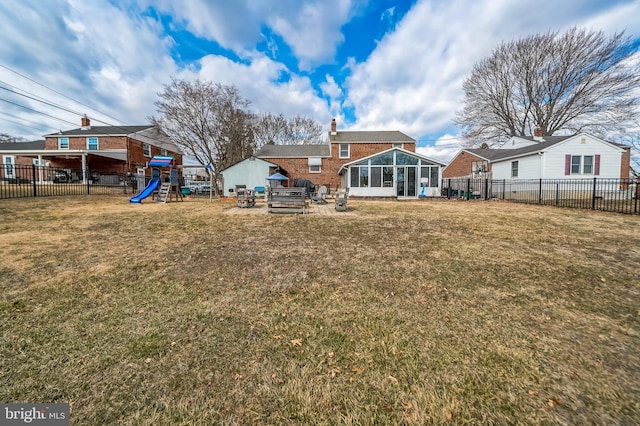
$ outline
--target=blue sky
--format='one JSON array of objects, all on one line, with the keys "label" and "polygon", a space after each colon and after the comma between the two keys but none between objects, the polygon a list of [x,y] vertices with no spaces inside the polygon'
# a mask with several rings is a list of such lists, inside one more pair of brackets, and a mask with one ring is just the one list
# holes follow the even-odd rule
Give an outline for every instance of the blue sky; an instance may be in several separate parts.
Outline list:
[{"label": "blue sky", "polygon": [[[337,118],[339,130],[399,130],[418,140],[419,152],[447,161],[458,149],[458,129],[451,123],[463,100],[462,83],[475,63],[488,55],[501,42],[551,30],[561,31],[575,25],[611,34],[625,29],[629,35],[640,35],[640,0],[525,1],[521,0],[316,0],[125,0],[6,0],[0,3],[0,23],[3,29],[0,58],[0,132],[35,140],[47,133],[79,126],[79,113],[86,114],[97,124],[143,124],[155,113],[154,100],[171,78],[204,79],[237,86],[254,111],[311,116],[328,128],[332,117]],[[42,103],[15,93],[41,98]]]}]

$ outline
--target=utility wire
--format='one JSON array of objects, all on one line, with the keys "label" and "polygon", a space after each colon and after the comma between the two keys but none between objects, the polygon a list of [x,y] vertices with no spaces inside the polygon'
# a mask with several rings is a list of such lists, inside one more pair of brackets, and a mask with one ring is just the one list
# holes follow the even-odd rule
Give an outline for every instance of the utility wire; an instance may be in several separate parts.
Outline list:
[{"label": "utility wire", "polygon": [[16,124],[20,125],[20,126],[29,128],[40,131],[43,131],[44,128],[42,127],[38,127],[29,125],[12,120],[6,118],[0,117],[0,120]]},{"label": "utility wire", "polygon": [[[117,122],[124,123],[124,125],[131,125],[123,120],[121,120],[116,118],[97,110],[90,106],[66,95],[41,83],[8,67],[0,63],[0,67],[1,67],[32,82],[53,92],[80,105],[84,106],[88,108],[114,120]],[[111,124],[95,119],[95,120],[100,122],[104,124],[110,125]]]},{"label": "utility wire", "polygon": [[76,125],[76,124],[67,120],[62,119],[43,112],[24,106],[6,99],[2,98],[0,98],[0,100],[27,110],[52,118],[56,120],[71,124],[72,125]]},{"label": "utility wire", "polygon": [[17,116],[1,111],[0,110],[0,114],[17,119],[29,123],[31,123],[37,126],[40,126],[42,129],[49,130],[53,129],[53,127],[50,127],[44,126],[41,122],[37,122],[30,120]]}]

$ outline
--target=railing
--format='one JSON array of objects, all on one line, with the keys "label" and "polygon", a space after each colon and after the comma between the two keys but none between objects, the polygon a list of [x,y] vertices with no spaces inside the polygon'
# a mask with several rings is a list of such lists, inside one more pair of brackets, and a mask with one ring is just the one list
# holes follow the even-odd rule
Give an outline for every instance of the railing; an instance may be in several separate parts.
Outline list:
[{"label": "railing", "polygon": [[640,180],[595,178],[591,179],[532,179],[496,180],[473,178],[458,178],[454,179],[442,179],[442,195],[451,198],[466,200],[478,199],[483,200],[495,199],[530,204],[550,205],[560,207],[588,209],[629,214],[640,214]]},{"label": "railing", "polygon": [[30,165],[16,165],[0,164],[0,199],[51,196],[86,195],[99,194],[105,195],[116,194],[133,194],[145,187],[140,184],[146,185],[148,178],[122,174],[99,174],[87,169],[84,173],[80,170],[76,170]]}]

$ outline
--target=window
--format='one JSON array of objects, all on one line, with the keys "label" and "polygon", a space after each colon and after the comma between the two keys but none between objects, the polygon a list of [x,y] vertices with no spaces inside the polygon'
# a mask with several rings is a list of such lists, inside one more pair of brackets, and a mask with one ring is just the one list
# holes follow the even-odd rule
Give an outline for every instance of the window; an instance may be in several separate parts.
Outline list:
[{"label": "window", "polygon": [[351,175],[350,182],[352,187],[369,187],[369,170],[368,166],[352,166],[350,169]]},{"label": "window", "polygon": [[14,178],[15,176],[15,163],[14,156],[3,156],[4,170],[4,177],[7,178]]},{"label": "window", "polygon": [[581,172],[581,156],[571,156],[571,174],[580,174]]},{"label": "window", "polygon": [[388,188],[389,188],[393,187],[393,183],[394,167],[392,166],[386,166],[384,167],[383,168],[383,187]]},{"label": "window", "polygon": [[422,182],[423,179],[428,179],[427,187],[438,187],[439,183],[439,166],[422,166],[420,169],[420,181]]},{"label": "window", "polygon": [[309,168],[309,173],[321,173],[321,166],[319,165],[310,165]]},{"label": "window", "polygon": [[359,169],[361,168],[355,166],[350,168],[351,177],[350,182],[350,186],[353,187],[359,187]]},{"label": "window", "polygon": [[340,144],[339,151],[339,158],[348,158],[350,157],[350,153],[349,144]]},{"label": "window", "polygon": [[394,148],[403,148],[403,143],[393,143],[392,146]]},{"label": "window", "polygon": [[359,176],[359,186],[362,187],[368,187],[369,185],[369,171],[368,167],[360,167],[359,170],[360,171]]},{"label": "window", "polygon": [[378,166],[372,166],[371,169],[371,187],[375,187],[377,188],[382,187],[382,167]]},{"label": "window", "polygon": [[583,174],[593,174],[593,156],[584,156],[583,159],[583,171],[582,169]]},{"label": "window", "polygon": [[90,150],[97,150],[99,149],[98,138],[96,137],[91,137],[87,138],[87,149]]},{"label": "window", "polygon": [[163,156],[167,156],[168,154],[167,155],[167,150],[165,149],[161,149],[160,155]]},{"label": "window", "polygon": [[65,137],[63,138],[58,138],[58,149],[69,149],[69,139]]},{"label": "window", "polygon": [[151,147],[149,144],[143,143],[143,155],[147,157],[151,157]]},{"label": "window", "polygon": [[512,161],[511,164],[511,177],[518,177],[518,165],[519,167],[518,161]]}]

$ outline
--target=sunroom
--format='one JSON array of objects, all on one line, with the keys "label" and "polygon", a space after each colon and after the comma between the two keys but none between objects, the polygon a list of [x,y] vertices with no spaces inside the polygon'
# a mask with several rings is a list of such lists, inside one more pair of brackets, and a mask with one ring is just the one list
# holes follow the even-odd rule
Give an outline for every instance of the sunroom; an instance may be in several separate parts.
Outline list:
[{"label": "sunroom", "polygon": [[445,164],[441,162],[401,148],[391,148],[391,149],[345,164],[340,169],[342,186],[349,189],[349,196],[410,198],[440,196],[441,171]]}]

